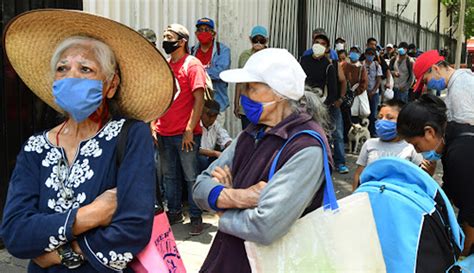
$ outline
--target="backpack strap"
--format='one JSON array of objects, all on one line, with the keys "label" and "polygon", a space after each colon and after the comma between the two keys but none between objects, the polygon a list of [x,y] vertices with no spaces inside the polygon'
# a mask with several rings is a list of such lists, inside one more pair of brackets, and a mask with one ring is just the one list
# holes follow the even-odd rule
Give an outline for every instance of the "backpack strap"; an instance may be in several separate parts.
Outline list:
[{"label": "backpack strap", "polygon": [[[123,161],[125,155],[128,136],[128,134],[132,125],[138,122],[137,120],[133,119],[126,119],[118,136],[117,144],[116,149],[116,162],[117,168],[118,170],[120,166]],[[164,210],[163,209],[163,200],[161,192],[158,186],[156,190],[155,213],[159,213]],[[155,176],[159,175],[155,171]]]},{"label": "backpack strap", "polygon": [[137,120],[133,119],[126,119],[118,136],[117,145],[116,149],[117,149],[116,161],[117,167],[120,167],[125,155],[127,141],[128,137],[128,133],[130,128],[133,124],[137,122]]},{"label": "backpack strap", "polygon": [[331,176],[328,158],[328,153],[324,141],[319,133],[315,131],[311,130],[304,130],[295,134],[288,139],[280,149],[277,154],[272,163],[268,176],[269,180],[272,178],[276,170],[277,163],[280,156],[286,145],[299,136],[306,134],[309,135],[319,141],[320,144],[323,151],[323,161],[325,176],[326,181],[324,191],[323,205],[324,209],[337,210],[339,207],[337,201]]},{"label": "backpack strap", "polygon": [[217,42],[216,40],[216,45],[217,55],[220,55],[220,48],[221,50],[220,46],[220,42]]}]

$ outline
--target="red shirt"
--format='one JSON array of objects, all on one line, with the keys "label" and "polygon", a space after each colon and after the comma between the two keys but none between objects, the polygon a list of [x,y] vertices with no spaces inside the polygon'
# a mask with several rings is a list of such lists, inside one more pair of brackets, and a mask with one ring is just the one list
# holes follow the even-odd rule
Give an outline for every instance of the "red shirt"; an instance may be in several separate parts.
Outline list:
[{"label": "red shirt", "polygon": [[[183,65],[188,55],[187,54],[175,63],[169,60],[169,64],[179,84],[180,91],[178,97],[173,102],[171,106],[165,114],[157,120],[156,130],[159,135],[166,136],[174,136],[183,134],[190,119],[194,104],[193,92],[200,88],[205,88],[206,81],[206,77],[204,68],[200,61],[193,57],[188,63],[187,74]],[[202,135],[202,129],[198,120],[193,132],[196,135]]]},{"label": "red shirt", "polygon": [[204,53],[201,49],[201,47],[198,48],[196,54],[196,58],[198,58],[204,66],[206,66],[210,64],[212,58],[213,46],[212,46]]}]

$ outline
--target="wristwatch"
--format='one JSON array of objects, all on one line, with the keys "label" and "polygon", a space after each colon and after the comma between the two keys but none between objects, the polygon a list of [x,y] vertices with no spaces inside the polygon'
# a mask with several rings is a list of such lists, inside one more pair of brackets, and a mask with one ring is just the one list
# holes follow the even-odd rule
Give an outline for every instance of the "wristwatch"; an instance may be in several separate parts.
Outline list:
[{"label": "wristwatch", "polygon": [[62,265],[63,265],[69,269],[75,269],[81,266],[84,262],[84,258],[82,255],[75,252],[74,251],[69,244],[65,244],[56,249],[61,260]]}]

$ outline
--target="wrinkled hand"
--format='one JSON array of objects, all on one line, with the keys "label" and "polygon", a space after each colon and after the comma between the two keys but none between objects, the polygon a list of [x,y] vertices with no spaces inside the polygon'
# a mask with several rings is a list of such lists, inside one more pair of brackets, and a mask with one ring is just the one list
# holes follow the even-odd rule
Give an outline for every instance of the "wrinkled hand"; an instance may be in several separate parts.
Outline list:
[{"label": "wrinkled hand", "polygon": [[61,260],[57,251],[53,251],[51,252],[47,252],[31,260],[40,267],[44,269],[48,268],[52,266],[61,264]]},{"label": "wrinkled hand", "polygon": [[182,142],[182,150],[188,152],[193,151],[193,148],[195,143],[193,139],[194,135],[193,134],[193,130],[191,129],[186,129],[183,135]]},{"label": "wrinkled hand", "polygon": [[253,208],[258,206],[258,202],[259,202],[261,192],[263,189],[267,184],[267,182],[263,181],[261,181],[256,184],[244,190],[243,193],[245,196],[243,200],[244,200],[245,208]]},{"label": "wrinkled hand", "polygon": [[212,180],[213,180],[224,185],[224,186],[228,188],[232,188],[233,184],[232,174],[230,168],[226,165],[222,168],[218,166],[213,170],[211,174],[212,176]]},{"label": "wrinkled hand", "polygon": [[94,208],[95,213],[99,226],[103,227],[108,226],[111,222],[114,214],[117,208],[117,196],[116,198],[117,189],[113,188],[106,191],[99,195],[91,204]]}]

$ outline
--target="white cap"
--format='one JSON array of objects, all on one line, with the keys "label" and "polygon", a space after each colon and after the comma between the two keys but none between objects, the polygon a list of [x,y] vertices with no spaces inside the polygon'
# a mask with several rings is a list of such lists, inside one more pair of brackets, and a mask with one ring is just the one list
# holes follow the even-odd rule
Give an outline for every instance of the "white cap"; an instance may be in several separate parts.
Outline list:
[{"label": "white cap", "polygon": [[237,83],[254,82],[258,82],[267,84],[279,94],[284,97],[294,100],[299,100],[304,94],[304,90],[306,75],[298,62],[286,49],[268,48],[259,51],[253,54],[248,60],[242,69],[234,69],[221,72],[219,77],[224,81]]},{"label": "white cap", "polygon": [[393,44],[390,44],[390,43],[386,45],[386,48],[393,48]]}]

